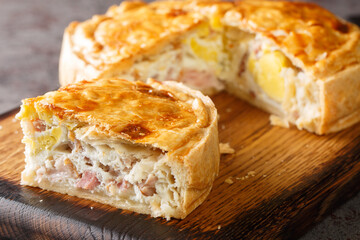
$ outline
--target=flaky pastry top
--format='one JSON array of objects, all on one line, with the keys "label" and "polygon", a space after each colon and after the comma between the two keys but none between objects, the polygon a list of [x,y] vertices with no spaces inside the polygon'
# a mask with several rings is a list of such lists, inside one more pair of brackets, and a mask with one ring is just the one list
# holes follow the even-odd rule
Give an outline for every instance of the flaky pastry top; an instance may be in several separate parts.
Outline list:
[{"label": "flaky pastry top", "polygon": [[94,66],[99,70],[106,68],[108,64],[120,63],[137,55],[154,52],[166,42],[200,23],[203,17],[197,13],[184,10],[185,3],[179,2],[158,3],[148,4],[140,2],[124,2],[119,6],[114,6],[110,8],[105,15],[96,15],[91,19],[82,23],[74,22],[67,28],[71,36],[70,40],[78,57]]},{"label": "flaky pastry top", "polygon": [[91,65],[100,72],[111,66],[121,67],[133,64],[134,58],[159,51],[163,45],[191,30],[203,21],[207,21],[215,15],[219,16],[224,26],[230,26],[260,35],[271,40],[289,56],[297,67],[303,68],[318,78],[324,78],[360,62],[360,31],[357,26],[340,19],[328,11],[312,3],[289,2],[283,1],[239,1],[235,3],[231,2],[190,0],[188,1],[162,1],[150,3],[136,2],[124,2],[117,6],[113,6],[103,15],[97,15],[85,22],[73,22],[66,30],[69,36],[73,52],[87,64]]},{"label": "flaky pastry top", "polygon": [[96,79],[89,81],[83,81],[63,87],[57,90],[38,97],[24,100],[22,105],[34,105],[38,112],[46,112],[57,117],[60,121],[73,122],[82,127],[94,127],[93,131],[106,138],[124,140],[134,143],[148,144],[166,151],[173,151],[189,143],[193,138],[200,140],[204,131],[210,124],[211,118],[209,109],[200,98],[194,96],[193,90],[185,91],[182,84],[171,83],[172,87],[152,80],[150,85],[140,82],[131,82],[120,79]]}]

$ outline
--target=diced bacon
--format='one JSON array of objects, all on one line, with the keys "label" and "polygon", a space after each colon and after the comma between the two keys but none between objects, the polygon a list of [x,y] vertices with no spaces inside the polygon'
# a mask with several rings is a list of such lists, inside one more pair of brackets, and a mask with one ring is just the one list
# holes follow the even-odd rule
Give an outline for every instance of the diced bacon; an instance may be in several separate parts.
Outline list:
[{"label": "diced bacon", "polygon": [[121,194],[123,196],[127,196],[132,193],[129,191],[132,186],[133,185],[129,182],[123,179],[117,180],[113,179],[112,181],[111,179],[105,187],[108,192],[113,195],[117,194]]},{"label": "diced bacon", "polygon": [[185,69],[184,71],[183,69],[181,81],[185,84],[191,87],[195,88],[199,90],[207,90],[213,88],[217,90],[221,90],[224,88],[223,84],[219,81],[215,75],[209,71],[204,70],[200,71],[196,69]]},{"label": "diced bacon", "polygon": [[96,174],[90,171],[85,171],[82,175],[81,179],[80,180],[77,184],[76,187],[88,190],[92,190],[100,184],[99,180],[97,179]]},{"label": "diced bacon", "polygon": [[49,157],[49,162],[37,170],[37,175],[36,179],[39,183],[40,182],[45,178],[46,178],[50,181],[55,182],[68,178],[79,177],[79,175],[75,167],[69,158],[64,159],[58,158],[54,160],[53,157]]},{"label": "diced bacon", "polygon": [[155,184],[158,179],[157,177],[152,174],[150,174],[146,180],[138,185],[140,190],[143,195],[148,196],[153,196],[156,191]]},{"label": "diced bacon", "polygon": [[129,182],[125,180],[121,180],[121,181],[117,183],[117,187],[118,187],[121,192],[122,190],[122,192],[127,190],[128,188],[129,190],[130,184]]},{"label": "diced bacon", "polygon": [[46,130],[46,124],[43,120],[37,119],[36,120],[30,121],[24,121],[24,125],[23,125],[26,132],[28,132],[30,134],[34,134],[36,132],[41,132]]},{"label": "diced bacon", "polygon": [[46,125],[45,121],[41,120],[42,119],[39,119],[32,121],[32,123],[34,127],[35,131],[40,132],[45,131],[46,129]]}]

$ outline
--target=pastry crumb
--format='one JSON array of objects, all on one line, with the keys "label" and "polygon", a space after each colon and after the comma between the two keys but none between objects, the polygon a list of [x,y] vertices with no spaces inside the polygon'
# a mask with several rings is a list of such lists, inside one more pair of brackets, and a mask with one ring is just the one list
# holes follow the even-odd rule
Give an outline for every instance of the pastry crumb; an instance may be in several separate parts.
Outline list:
[{"label": "pastry crumb", "polygon": [[39,199],[39,202],[43,202],[42,198],[40,201]]},{"label": "pastry crumb", "polygon": [[217,229],[220,230],[221,229],[221,225],[218,225]]},{"label": "pastry crumb", "polygon": [[248,174],[242,177],[236,177],[237,180],[245,180],[249,178],[249,177],[253,177],[257,174],[256,173],[255,171],[250,171],[247,173]]},{"label": "pastry crumb", "polygon": [[92,211],[94,207],[91,206],[90,208]]},{"label": "pastry crumb", "polygon": [[227,177],[229,178],[225,179],[225,183],[231,184],[235,183],[234,182],[231,177]]},{"label": "pastry crumb", "polygon": [[263,175],[264,178],[268,176],[267,175]]},{"label": "pastry crumb", "polygon": [[220,150],[220,154],[231,154],[235,153],[235,150],[228,144],[230,143],[221,143],[219,144]]},{"label": "pastry crumb", "polygon": [[270,121],[271,125],[278,126],[286,128],[289,128],[289,122],[286,120],[274,115],[271,115],[270,117]]}]

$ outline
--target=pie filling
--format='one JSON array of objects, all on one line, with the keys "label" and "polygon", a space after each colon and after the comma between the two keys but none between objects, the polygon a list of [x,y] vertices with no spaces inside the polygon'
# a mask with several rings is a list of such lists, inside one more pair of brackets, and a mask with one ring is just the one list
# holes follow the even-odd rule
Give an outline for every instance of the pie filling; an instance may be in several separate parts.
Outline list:
[{"label": "pie filling", "polygon": [[168,218],[180,205],[180,191],[178,182],[167,163],[167,153],[157,149],[153,149],[123,142],[100,139],[89,127],[71,126],[64,123],[58,123],[53,116],[53,122],[49,123],[41,119],[23,120],[22,125],[25,136],[23,140],[26,144],[26,167],[22,174],[22,183],[48,188],[60,187],[64,193],[87,192],[101,200],[111,199],[121,205],[142,206],[146,205],[150,212],[153,212],[155,216],[161,216],[164,212],[169,214]]}]

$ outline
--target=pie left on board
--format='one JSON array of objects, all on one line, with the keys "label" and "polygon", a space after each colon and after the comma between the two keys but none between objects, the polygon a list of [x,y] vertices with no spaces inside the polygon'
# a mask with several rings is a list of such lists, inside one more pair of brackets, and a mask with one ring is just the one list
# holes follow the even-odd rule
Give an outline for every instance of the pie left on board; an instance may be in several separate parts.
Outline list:
[{"label": "pie left on board", "polygon": [[154,217],[177,218],[184,218],[193,210],[202,203],[209,193],[219,169],[219,148],[217,124],[217,112],[212,101],[197,90],[192,90],[180,83],[170,82],[159,82],[149,79],[147,83],[139,82],[131,82],[121,79],[112,78],[78,82],[35,98],[25,99],[18,114],[24,134],[26,165],[21,177],[22,184],[89,199],[121,208],[141,213],[150,214]]}]

